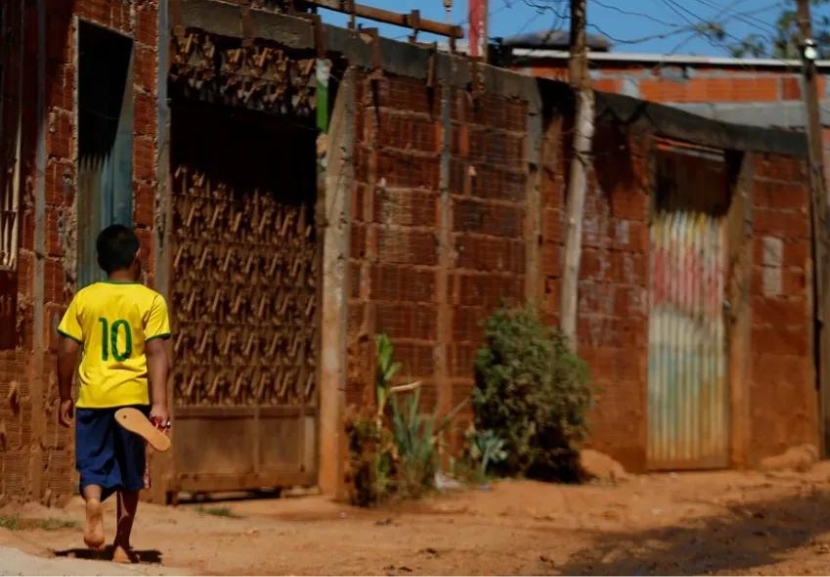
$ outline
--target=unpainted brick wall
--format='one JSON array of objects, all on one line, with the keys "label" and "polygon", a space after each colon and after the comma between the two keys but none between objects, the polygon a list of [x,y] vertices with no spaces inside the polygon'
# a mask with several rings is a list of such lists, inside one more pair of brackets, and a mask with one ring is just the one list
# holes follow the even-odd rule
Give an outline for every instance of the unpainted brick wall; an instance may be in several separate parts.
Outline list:
[{"label": "unpainted brick wall", "polygon": [[475,98],[468,92],[457,90],[453,93],[451,113],[452,124],[450,173],[451,221],[453,259],[449,287],[449,309],[452,319],[449,349],[449,379],[452,389],[452,407],[469,397],[476,354],[483,341],[483,324],[491,313],[505,303],[520,303],[524,301],[526,260],[525,225],[527,209],[527,162],[524,156],[527,126],[527,103],[488,94]]},{"label": "unpainted brick wall", "polygon": [[[156,0],[113,2],[109,0],[78,0],[71,2],[48,0],[46,8],[46,118],[45,221],[35,223],[36,149],[39,127],[36,108],[37,74],[26,74],[23,91],[25,129],[23,138],[25,189],[21,203],[21,229],[18,274],[18,349],[0,353],[0,502],[12,499],[30,499],[57,502],[75,492],[72,432],[57,425],[58,392],[56,375],[57,325],[74,292],[77,273],[77,216],[75,206],[77,146],[77,60],[75,16],[134,38],[134,166],[135,222],[141,241],[147,280],[151,286],[154,279],[151,234],[156,184],[156,77],[158,12]],[[44,254],[44,347],[43,374],[35,376],[33,318],[35,307],[35,228],[43,227],[47,249]],[[38,65],[37,4],[27,2],[25,24],[26,43],[25,70],[36,71]],[[44,422],[42,463],[32,463],[32,419]],[[42,380],[44,415],[32,415],[31,379]],[[32,494],[32,475],[39,475],[41,494]],[[11,387],[17,388],[16,403],[8,401]]]},{"label": "unpainted brick wall", "polygon": [[764,457],[781,453],[789,447],[804,443],[818,444],[818,413],[813,360],[810,262],[809,188],[805,162],[779,156],[756,154],[753,158],[753,176],[752,195],[753,247],[751,289],[752,344],[750,406],[752,427],[750,462],[755,462]]},{"label": "unpainted brick wall", "polygon": [[349,310],[350,373],[347,402],[356,405],[367,399],[374,376],[374,334],[386,333],[396,346],[396,358],[403,363],[402,378],[424,379],[424,401],[435,402],[436,393],[432,379],[434,371],[434,351],[437,344],[437,314],[436,281],[438,258],[438,193],[441,132],[437,119],[440,96],[430,98],[424,86],[416,81],[394,78],[381,79],[375,93],[368,78],[360,77],[357,84],[355,123],[355,187],[352,195],[351,280],[351,300]]},{"label": "unpainted brick wall", "polygon": [[[641,470],[645,467],[647,351],[648,215],[651,181],[647,136],[626,136],[613,124],[599,124],[594,142],[595,160],[585,204],[578,306],[578,354],[589,364],[592,380],[600,392],[598,406],[591,417],[592,431],[589,445],[614,457],[630,469]],[[556,130],[548,143],[543,181],[544,196],[542,261],[545,289],[542,313],[554,324],[558,324],[563,260],[565,192],[570,159],[571,130],[566,124]]]},{"label": "unpainted brick wall", "polygon": [[[594,62],[591,67],[592,83],[594,89],[605,92],[620,93],[650,101],[664,103],[719,102],[761,102],[798,101],[802,99],[801,76],[798,71],[773,67],[731,66],[719,66],[692,64],[650,65],[637,62]],[[567,61],[553,60],[532,65],[525,70],[536,76],[567,81]],[[826,94],[828,80],[823,75],[819,77],[820,94]]]},{"label": "unpainted brick wall", "polygon": [[[469,398],[475,355],[482,338],[481,322],[505,300],[520,302],[524,293],[524,232],[527,176],[524,155],[527,109],[521,101],[485,95],[479,99],[462,90],[429,89],[420,81],[391,77],[380,79],[375,103],[369,79],[363,78],[357,90],[355,185],[352,210],[351,295],[349,318],[350,381],[346,401],[352,405],[367,399],[373,372],[373,336],[386,332],[396,347],[396,358],[403,363],[402,378],[422,380],[422,402],[426,409],[440,405],[446,409]],[[441,121],[442,100],[446,98],[450,107],[451,129],[445,133]],[[449,141],[447,181],[441,182],[442,151],[446,137]],[[446,187],[448,211],[441,211],[441,186]],[[441,253],[442,227],[448,245]]]}]

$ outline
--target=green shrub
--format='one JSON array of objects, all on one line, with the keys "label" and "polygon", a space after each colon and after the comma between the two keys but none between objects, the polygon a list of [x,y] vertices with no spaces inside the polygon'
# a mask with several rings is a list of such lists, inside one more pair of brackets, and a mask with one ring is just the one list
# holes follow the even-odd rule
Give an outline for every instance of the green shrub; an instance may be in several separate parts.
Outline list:
[{"label": "green shrub", "polygon": [[477,430],[490,430],[495,437],[504,440],[505,460],[492,464],[498,472],[505,475],[517,475],[551,481],[575,482],[580,480],[579,445],[586,437],[588,430],[587,414],[593,404],[593,393],[585,363],[569,350],[565,337],[557,330],[543,324],[534,310],[528,307],[516,308],[501,308],[487,320],[485,343],[479,352],[476,361],[473,400]]}]

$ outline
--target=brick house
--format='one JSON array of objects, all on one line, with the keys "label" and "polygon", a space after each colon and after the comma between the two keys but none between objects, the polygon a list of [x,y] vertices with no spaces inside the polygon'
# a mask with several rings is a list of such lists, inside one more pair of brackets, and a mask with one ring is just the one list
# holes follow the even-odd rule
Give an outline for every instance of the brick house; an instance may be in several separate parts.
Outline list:
[{"label": "brick house", "polygon": [[[407,375],[424,381],[424,404],[447,410],[469,394],[482,320],[505,300],[536,302],[549,323],[557,322],[565,181],[573,113],[573,95],[568,87],[408,44],[327,26],[306,17],[281,13],[275,1],[264,10],[208,0],[66,1],[7,2],[1,23],[10,48],[2,53],[0,299],[0,501],[16,498],[55,501],[73,493],[71,437],[56,426],[55,325],[75,290],[96,279],[92,242],[100,226],[115,221],[135,224],[143,241],[146,281],[168,297],[174,324],[172,393],[175,450],[154,462],[155,490],[150,497],[161,501],[177,493],[317,484],[332,494],[342,488],[344,457],[342,418],[346,405],[364,402],[373,378],[373,335],[389,333]],[[602,391],[591,443],[635,470],[745,467],[793,445],[817,441],[819,428],[813,364],[805,138],[791,132],[729,124],[624,96],[601,94],[598,101],[596,159],[585,216],[579,312],[579,347]]]},{"label": "brick house", "polygon": [[[625,53],[611,52],[607,42],[603,43],[599,38],[590,45],[591,75],[594,89],[668,105],[714,119],[742,124],[803,130],[805,123],[802,95],[801,62],[792,60]],[[504,39],[499,52],[500,63],[522,73],[542,78],[568,81],[567,46],[557,37],[528,36]],[[829,100],[827,76],[830,71],[830,61],[818,61],[819,87],[823,100]],[[822,120],[825,130],[825,144],[830,152],[830,110],[823,102]]]}]

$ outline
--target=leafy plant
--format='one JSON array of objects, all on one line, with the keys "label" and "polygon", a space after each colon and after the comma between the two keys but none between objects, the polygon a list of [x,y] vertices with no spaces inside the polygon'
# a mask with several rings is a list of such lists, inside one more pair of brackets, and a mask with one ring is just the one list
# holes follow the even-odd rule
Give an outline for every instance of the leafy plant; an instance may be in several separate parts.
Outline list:
[{"label": "leafy plant", "polygon": [[507,453],[504,449],[506,444],[505,440],[500,438],[494,431],[488,429],[484,431],[475,431],[471,448],[472,457],[479,465],[478,471],[481,479],[486,479],[488,467],[491,463],[497,465],[505,461],[507,457]]},{"label": "leafy plant", "polygon": [[536,311],[528,307],[499,309],[486,322],[485,343],[477,355],[473,396],[476,429],[488,431],[505,442],[500,451],[505,451],[505,460],[492,463],[498,472],[508,475],[522,475],[539,479],[572,482],[580,479],[578,444],[588,435],[588,415],[594,396],[585,363],[569,350],[566,338],[558,331],[541,322]]},{"label": "leafy plant", "polygon": [[[360,506],[368,506],[394,495],[403,498],[416,498],[433,488],[440,436],[466,401],[439,420],[437,410],[427,416],[420,411],[421,383],[417,382],[394,386],[392,381],[403,365],[394,360],[394,348],[387,336],[382,334],[376,337],[375,407],[349,408],[345,424],[349,448],[349,468],[347,479],[351,503]],[[403,401],[399,400],[400,395],[411,392]]]},{"label": "leafy plant", "polygon": [[433,487],[437,464],[437,452],[439,437],[450,424],[455,415],[465,406],[466,402],[460,404],[439,420],[437,408],[431,415],[424,415],[420,410],[421,389],[416,387],[415,393],[407,397],[402,408],[396,395],[392,400],[393,415],[392,420],[392,432],[398,459],[398,491],[406,496],[417,498]]},{"label": "leafy plant", "polygon": [[402,366],[400,362],[393,361],[394,347],[387,335],[383,334],[376,335],[376,353],[377,357],[376,380],[375,384],[377,412],[378,419],[381,419],[385,413],[389,396],[391,392],[393,379]]}]

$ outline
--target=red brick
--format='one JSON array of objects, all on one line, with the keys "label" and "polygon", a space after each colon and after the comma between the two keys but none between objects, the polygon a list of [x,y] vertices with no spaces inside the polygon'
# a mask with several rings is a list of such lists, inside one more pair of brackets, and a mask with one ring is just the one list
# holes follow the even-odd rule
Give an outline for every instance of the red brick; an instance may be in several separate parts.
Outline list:
[{"label": "red brick", "polygon": [[149,95],[139,92],[134,95],[134,122],[133,120],[136,135],[155,137],[157,130],[157,116],[156,99]]},{"label": "red brick", "polygon": [[156,156],[155,145],[152,139],[145,137],[134,138],[133,145],[133,175],[136,180],[151,181],[155,180]]},{"label": "red brick", "polygon": [[373,221],[379,223],[408,226],[432,227],[437,225],[437,217],[438,209],[437,205],[438,195],[432,191],[407,190],[403,189],[381,189],[375,192]]},{"label": "red brick", "polygon": [[458,342],[473,342],[478,343],[482,342],[484,333],[483,325],[487,318],[487,309],[476,307],[455,307],[453,313],[453,341]]},{"label": "red brick", "polygon": [[416,302],[435,302],[435,273],[431,271],[414,270],[410,268],[397,266],[373,266],[371,270],[371,291],[370,298],[380,300]]},{"label": "red brick", "polygon": [[648,195],[635,192],[624,192],[620,189],[619,193],[610,194],[610,200],[611,214],[615,217],[624,219],[645,221],[648,215],[649,199]]},{"label": "red brick", "polygon": [[437,238],[433,232],[410,231],[403,229],[391,229],[385,228],[378,231],[378,258],[381,262],[392,264],[433,265],[437,264]]},{"label": "red brick", "polygon": [[681,81],[670,79],[649,80],[645,79],[640,81],[640,93],[644,99],[657,102],[768,102],[777,101],[779,97],[778,79],[773,77],[742,78],[733,76],[729,78],[701,76]]},{"label": "red brick", "polygon": [[550,242],[559,243],[564,242],[564,216],[561,210],[553,209],[544,209],[542,217],[542,234],[545,241]]},{"label": "red brick", "polygon": [[488,164],[475,165],[475,175],[471,181],[471,195],[483,199],[517,202],[523,202],[526,197],[526,173],[508,169]]},{"label": "red brick", "polygon": [[753,173],[756,178],[762,178],[774,180],[794,182],[803,182],[807,179],[806,162],[802,160],[793,158],[768,154],[762,154],[758,153],[753,156]]},{"label": "red brick", "polygon": [[387,334],[391,339],[435,340],[436,336],[436,329],[437,311],[434,307],[394,303],[378,303],[376,307],[376,332]]},{"label": "red brick", "polygon": [[136,225],[150,227],[154,226],[155,198],[155,188],[145,183],[134,183],[134,216]]},{"label": "red brick", "polygon": [[439,159],[437,155],[414,155],[385,149],[378,152],[377,171],[377,180],[383,179],[386,186],[391,187],[424,188],[430,190],[438,189],[439,169]]},{"label": "red brick", "polygon": [[607,281],[611,279],[611,268],[610,255],[607,251],[603,251],[593,248],[585,248],[581,253],[580,267],[579,272],[580,279],[589,279],[595,281]]},{"label": "red brick", "polygon": [[614,78],[605,78],[601,79],[592,80],[592,89],[599,91],[613,93],[619,93],[621,88],[621,80]]},{"label": "red brick", "polygon": [[509,277],[484,274],[461,274],[459,278],[459,284],[458,303],[491,308],[499,307],[506,301],[515,303],[522,299],[524,290],[523,278],[513,276]]},{"label": "red brick", "polygon": [[807,323],[801,327],[786,328],[780,327],[752,327],[752,349],[758,351],[767,351],[772,354],[805,356],[809,354],[810,348]]},{"label": "red brick", "polygon": [[811,261],[811,249],[809,240],[795,240],[784,243],[783,254],[783,267],[796,267],[805,269]]},{"label": "red brick", "polygon": [[157,56],[154,49],[138,45],[134,46],[134,83],[143,90],[151,93],[155,93],[156,81]]},{"label": "red brick", "polygon": [[358,259],[365,257],[367,253],[367,231],[366,227],[358,224],[353,224],[351,227],[351,246],[350,244],[351,257]]},{"label": "red brick", "polygon": [[68,159],[72,157],[72,123],[71,118],[68,114],[51,112],[49,126],[47,133],[47,153],[51,156]]},{"label": "red brick", "polygon": [[395,348],[395,359],[402,363],[402,368],[399,374],[400,378],[407,380],[414,378],[429,377],[433,375],[435,370],[434,363],[434,347],[431,345],[425,345],[397,342],[393,340]]},{"label": "red brick", "polygon": [[465,234],[461,234],[456,237],[457,267],[461,269],[501,272],[506,271],[520,273],[524,272],[525,260],[524,243],[520,241],[513,241]]},{"label": "red brick", "polygon": [[504,237],[519,238],[523,236],[524,218],[523,210],[516,207],[491,204],[472,200],[458,200],[453,203],[453,229],[458,231],[473,232],[495,236]]},{"label": "red brick", "polygon": [[148,46],[156,46],[158,41],[158,14],[156,5],[153,3],[138,3],[136,6],[136,18],[135,41],[140,44]]},{"label": "red brick", "polygon": [[380,115],[380,126],[375,126],[375,115],[367,116],[368,130],[375,132],[380,145],[409,150],[414,150],[424,152],[434,152],[439,150],[439,125],[434,121],[426,118],[383,111]]},{"label": "red brick", "polygon": [[473,377],[476,357],[480,344],[455,344],[450,346],[450,377],[456,377],[469,378]]},{"label": "red brick", "polygon": [[756,207],[760,207],[781,210],[789,210],[805,212],[809,209],[809,190],[806,183],[800,183],[789,184],[763,180],[754,180],[753,185],[753,203]]},{"label": "red brick", "polygon": [[[412,79],[385,77],[379,84],[379,98],[382,106],[390,108],[394,110],[409,111],[428,114],[434,114],[439,111],[440,101],[440,95],[436,94],[434,100],[430,101],[430,94],[423,82]],[[372,101],[366,102],[373,92],[367,89],[364,93],[363,103],[371,105]]]},{"label": "red brick", "polygon": [[766,298],[762,296],[753,296],[751,301],[752,311],[752,321],[754,325],[770,325],[774,327],[803,326],[811,316],[806,297],[797,298],[788,297],[774,298]]},{"label": "red brick", "polygon": [[789,384],[806,385],[812,383],[813,373],[812,361],[809,356],[798,356],[778,354],[774,351],[755,353],[752,358],[752,379],[754,386],[781,388]]},{"label": "red brick", "polygon": [[541,253],[542,265],[542,271],[545,276],[550,277],[558,277],[562,275],[562,248],[558,245],[545,245],[542,249]]},{"label": "red brick", "polygon": [[781,238],[785,238],[796,239],[809,237],[809,221],[806,215],[798,213],[787,213],[765,209],[756,209],[753,214],[753,221],[754,233],[757,235],[769,235]]}]

